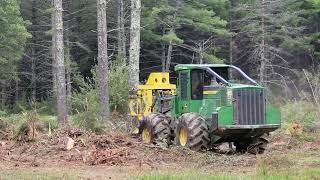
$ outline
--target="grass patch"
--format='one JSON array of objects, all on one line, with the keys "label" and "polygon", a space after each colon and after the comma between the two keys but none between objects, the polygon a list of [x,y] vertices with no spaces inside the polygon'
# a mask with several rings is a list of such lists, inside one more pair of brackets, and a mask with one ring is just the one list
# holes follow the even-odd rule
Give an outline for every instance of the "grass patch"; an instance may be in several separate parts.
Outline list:
[{"label": "grass patch", "polygon": [[320,168],[308,168],[301,170],[293,171],[290,169],[279,171],[274,171],[268,175],[248,174],[229,175],[225,174],[220,174],[222,173],[212,171],[212,174],[208,173],[194,171],[187,171],[171,173],[169,172],[165,173],[160,171],[161,172],[155,172],[134,177],[131,179],[148,180],[192,180],[196,179],[209,180],[249,180],[247,179],[258,180],[262,179],[265,180],[301,180],[320,179]]},{"label": "grass patch", "polygon": [[292,137],[293,137],[292,141],[293,145],[295,145],[300,144],[300,143],[305,141],[309,142],[313,142],[318,141],[320,140],[320,132],[319,130],[316,132],[312,133],[308,132],[296,133],[292,133]]},{"label": "grass patch", "polygon": [[8,180],[17,179],[44,180],[55,180],[66,179],[74,180],[83,179],[78,176],[73,174],[59,171],[59,172],[52,171],[48,171],[30,170],[0,170],[0,179]]}]

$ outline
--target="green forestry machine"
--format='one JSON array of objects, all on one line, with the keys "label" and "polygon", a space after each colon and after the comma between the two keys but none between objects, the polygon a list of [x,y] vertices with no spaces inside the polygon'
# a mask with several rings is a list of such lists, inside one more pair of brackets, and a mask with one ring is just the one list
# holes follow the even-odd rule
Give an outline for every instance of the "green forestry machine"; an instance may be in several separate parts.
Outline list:
[{"label": "green forestry machine", "polygon": [[[177,82],[177,86],[162,89],[161,83],[156,86],[149,84],[152,99],[147,97],[147,93],[139,93],[131,99],[132,104],[136,104],[129,109],[135,108],[134,116],[138,117],[139,127],[139,131],[143,142],[157,144],[162,143],[170,145],[174,142],[177,145],[187,147],[196,151],[208,150],[222,143],[227,142],[232,143],[236,151],[257,154],[263,153],[268,142],[267,137],[268,134],[280,127],[280,110],[267,104],[265,88],[261,86],[247,75],[240,69],[232,65],[218,64],[181,64],[174,67],[178,75]],[[137,108],[142,99],[146,99],[153,103],[142,103],[144,108]],[[164,73],[163,77],[168,78],[168,74]],[[165,78],[161,82],[169,82]],[[157,74],[161,77],[161,72]],[[149,78],[148,82],[153,82]]]}]

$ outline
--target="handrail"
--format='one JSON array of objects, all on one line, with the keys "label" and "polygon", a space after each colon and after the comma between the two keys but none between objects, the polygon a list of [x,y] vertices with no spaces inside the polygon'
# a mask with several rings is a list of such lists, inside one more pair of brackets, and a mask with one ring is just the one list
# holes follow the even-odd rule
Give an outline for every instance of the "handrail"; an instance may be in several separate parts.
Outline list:
[{"label": "handrail", "polygon": [[239,68],[235,66],[231,65],[229,66],[235,69],[246,78],[252,83],[256,85],[259,85],[256,81],[251,78]]},{"label": "handrail", "polygon": [[[217,73],[209,67],[200,67],[196,69],[201,69],[205,70],[210,74],[213,76],[217,77],[219,80],[228,86],[230,86],[230,83]],[[251,78],[246,74],[239,68],[235,66],[231,65],[228,66],[236,70],[248,80],[255,85],[259,85],[256,81]]]}]

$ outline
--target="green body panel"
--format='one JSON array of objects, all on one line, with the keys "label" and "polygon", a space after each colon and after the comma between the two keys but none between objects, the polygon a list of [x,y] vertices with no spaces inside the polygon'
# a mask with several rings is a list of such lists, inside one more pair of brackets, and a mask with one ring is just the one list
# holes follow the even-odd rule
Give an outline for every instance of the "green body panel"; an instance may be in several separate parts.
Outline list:
[{"label": "green body panel", "polygon": [[279,108],[276,108],[272,106],[268,105],[266,111],[266,124],[281,124],[281,114]]},{"label": "green body panel", "polygon": [[[232,106],[222,106],[217,109],[219,120],[219,125],[223,126],[224,125],[232,125],[234,117],[233,116],[234,113],[233,108]],[[266,109],[266,125],[271,124],[280,124],[281,114],[280,116],[280,111],[279,109],[272,106],[268,105]],[[253,127],[256,127],[256,125],[253,125]]]},{"label": "green body panel", "polygon": [[233,114],[234,116],[233,107],[231,106],[226,106],[218,108],[219,125],[231,125],[233,122],[233,117],[234,119]]}]

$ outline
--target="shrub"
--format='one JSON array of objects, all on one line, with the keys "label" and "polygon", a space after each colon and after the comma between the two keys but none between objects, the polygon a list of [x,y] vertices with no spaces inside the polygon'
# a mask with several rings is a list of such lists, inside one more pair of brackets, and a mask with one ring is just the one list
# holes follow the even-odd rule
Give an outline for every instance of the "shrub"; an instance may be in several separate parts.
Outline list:
[{"label": "shrub", "polygon": [[317,132],[311,133],[314,128],[316,122],[319,121],[319,111],[316,105],[313,103],[309,101],[304,101],[300,100],[302,101],[290,101],[288,102],[281,108],[282,112],[282,123],[285,130],[285,131],[289,131],[292,138],[291,139],[291,144],[293,145],[297,145],[307,141],[307,142],[311,142],[316,141],[320,138],[320,132]]},{"label": "shrub", "polygon": [[[75,78],[75,82],[79,89],[75,92],[73,94],[70,101],[72,106],[72,111],[74,115],[71,121],[73,125],[78,125],[88,130],[91,130],[96,132],[99,131],[106,126],[110,126],[110,128],[116,128],[114,122],[113,124],[111,119],[108,124],[101,123],[100,114],[101,110],[98,96],[99,96],[97,88],[95,83],[97,80],[96,74],[93,70],[93,78],[84,80],[80,75]],[[111,114],[121,114],[126,113],[127,109],[128,89],[128,85],[127,68],[126,64],[124,60],[119,59],[118,61],[112,63],[109,70],[109,82],[110,106],[113,113]],[[114,118],[118,119],[118,117],[112,116]]]},{"label": "shrub", "polygon": [[1,111],[0,109],[0,117],[4,117],[8,115],[7,114],[6,111]]},{"label": "shrub", "polygon": [[77,113],[72,117],[71,122],[72,125],[77,125],[87,130],[91,130],[92,131],[97,132],[102,130],[102,123],[100,120],[100,115],[99,117],[100,111],[99,104],[96,91],[95,89],[90,89],[92,90],[86,90],[84,95],[84,92],[76,94],[72,97],[73,107],[76,109],[74,109]]},{"label": "shrub", "polygon": [[283,106],[282,106],[281,110],[282,114],[282,120],[285,126],[295,123],[303,125],[305,127],[309,127],[311,126],[318,120],[319,114],[317,107],[311,102],[305,101],[289,101],[288,103]]},{"label": "shrub", "polygon": [[38,136],[40,132],[44,132],[45,128],[45,124],[41,121],[40,120],[39,116],[36,110],[32,110],[34,111],[23,112],[22,115],[22,119],[19,124],[16,128],[16,139],[19,141],[26,141],[24,142],[31,141],[35,141]]},{"label": "shrub", "polygon": [[128,80],[128,68],[125,61],[121,59],[118,60],[111,64],[109,72],[109,77],[110,97],[110,101],[111,109],[115,111],[120,111],[118,112],[126,113],[127,111],[128,93],[129,89]]}]

